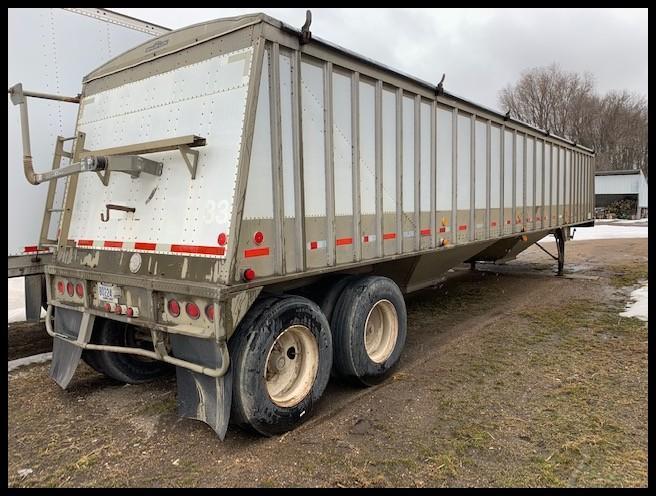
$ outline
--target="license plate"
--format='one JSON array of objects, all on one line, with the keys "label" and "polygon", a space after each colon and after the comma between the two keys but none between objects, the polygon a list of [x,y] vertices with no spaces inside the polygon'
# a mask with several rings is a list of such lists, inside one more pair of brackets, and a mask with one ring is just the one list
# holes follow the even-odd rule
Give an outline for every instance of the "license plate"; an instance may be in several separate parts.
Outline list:
[{"label": "license plate", "polygon": [[110,284],[99,282],[97,287],[98,291],[99,300],[107,302],[117,303],[118,299],[121,294],[121,290],[118,286]]}]

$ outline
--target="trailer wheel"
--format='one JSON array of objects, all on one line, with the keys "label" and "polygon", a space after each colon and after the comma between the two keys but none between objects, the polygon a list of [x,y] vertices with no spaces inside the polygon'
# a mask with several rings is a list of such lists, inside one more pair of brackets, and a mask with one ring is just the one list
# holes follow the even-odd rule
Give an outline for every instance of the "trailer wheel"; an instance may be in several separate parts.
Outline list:
[{"label": "trailer wheel", "polygon": [[[109,377],[121,382],[132,384],[138,384],[151,381],[164,374],[174,369],[167,363],[135,355],[95,350],[85,350],[84,355],[88,355],[84,359],[91,367]],[[100,319],[93,331],[92,342],[104,345],[136,347],[152,350],[152,345],[138,338],[137,334],[139,328],[120,322],[107,319]]]},{"label": "trailer wheel", "polygon": [[366,386],[376,384],[383,380],[398,362],[405,343],[407,323],[405,301],[397,285],[390,279],[378,276],[369,276],[351,282],[343,291],[336,305],[331,322],[334,344],[334,355],[333,366],[335,374],[350,381]]},{"label": "trailer wheel", "polygon": [[233,378],[232,421],[266,436],[276,435],[290,430],[310,416],[311,410],[326,388],[332,364],[332,340],[328,322],[317,305],[306,298],[290,295],[267,299],[254,306],[240,325],[230,342]]}]

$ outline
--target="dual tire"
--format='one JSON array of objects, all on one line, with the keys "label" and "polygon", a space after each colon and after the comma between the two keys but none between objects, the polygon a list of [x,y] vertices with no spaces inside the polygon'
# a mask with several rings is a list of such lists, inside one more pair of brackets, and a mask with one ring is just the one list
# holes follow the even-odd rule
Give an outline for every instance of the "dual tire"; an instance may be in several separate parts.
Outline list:
[{"label": "dual tire", "polygon": [[[406,313],[404,300],[399,289],[393,281],[383,277],[350,278],[345,282],[337,282],[326,294],[327,301],[320,301],[320,306],[305,297],[292,295],[263,298],[252,307],[229,342],[233,377],[233,395],[231,421],[243,427],[268,436],[286,432],[305,420],[326,388],[332,370],[333,374],[360,385],[373,385],[383,380],[398,362],[406,338]],[[331,316],[330,325],[325,314]]]}]

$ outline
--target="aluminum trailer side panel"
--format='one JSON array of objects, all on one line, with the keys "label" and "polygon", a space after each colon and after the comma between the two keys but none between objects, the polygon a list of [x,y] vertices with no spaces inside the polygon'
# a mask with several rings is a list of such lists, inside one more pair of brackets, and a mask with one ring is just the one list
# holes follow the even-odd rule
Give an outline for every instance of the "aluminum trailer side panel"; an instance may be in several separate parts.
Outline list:
[{"label": "aluminum trailer side panel", "polygon": [[[394,258],[457,249],[464,254],[453,258],[452,264],[474,259],[495,241],[509,236],[525,247],[558,228],[589,222],[592,212],[576,209],[579,185],[589,181],[589,171],[578,176],[577,161],[591,160],[594,156],[584,148],[518,123],[504,120],[448,96],[428,98],[422,91],[411,91],[406,85],[396,86],[395,74],[371,71],[371,67],[319,43],[300,46],[294,37],[269,28],[258,106],[253,147],[260,152],[252,157],[236,270],[231,284],[239,284],[244,269],[253,269],[261,283],[279,281],[292,272],[323,272],[327,269],[383,262]],[[270,124],[290,115],[297,118],[302,132],[303,199],[296,198],[292,185],[274,181],[276,144],[285,141],[279,127]],[[295,201],[303,212],[304,238],[303,253],[276,231],[276,204]],[[301,92],[281,82],[293,76],[287,60],[299,58]],[[276,256],[293,259],[300,256],[306,262],[281,271]],[[293,162],[282,160],[283,176],[292,176]],[[353,198],[353,212],[342,207],[348,194]],[[398,148],[400,174],[391,173]],[[291,112],[294,98],[302,112],[297,117]],[[425,272],[427,284],[439,274]],[[270,105],[274,94],[282,105]],[[255,242],[256,232],[266,241]],[[395,95],[399,95],[400,105],[395,105]],[[460,249],[473,243],[479,247]]]}]

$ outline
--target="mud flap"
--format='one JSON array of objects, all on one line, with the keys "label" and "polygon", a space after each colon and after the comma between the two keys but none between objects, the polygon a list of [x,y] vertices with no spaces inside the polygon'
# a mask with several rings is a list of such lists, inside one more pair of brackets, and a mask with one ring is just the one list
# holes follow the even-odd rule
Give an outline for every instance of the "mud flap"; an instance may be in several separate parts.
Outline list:
[{"label": "mud flap", "polygon": [[[222,441],[225,437],[230,417],[232,394],[232,376],[231,367],[223,377],[215,378],[180,367],[176,367],[178,415],[184,417],[202,421],[209,425],[217,434]],[[171,340],[172,350],[175,357],[195,362],[207,367],[216,368],[221,366],[222,359],[219,350],[219,345],[211,340],[171,334]]]},{"label": "mud flap", "polygon": [[56,337],[53,340],[53,351],[51,367],[49,372],[49,376],[56,381],[62,389],[66,389],[75,372],[81,357],[82,349],[74,344],[60,338]]},{"label": "mud flap", "polygon": [[81,358],[82,348],[72,342],[88,343],[95,319],[93,315],[83,313],[68,309],[58,308],[55,314],[54,331],[63,337],[54,336],[53,341],[53,353],[49,376],[56,381],[59,386],[65,390],[72,378]]}]

